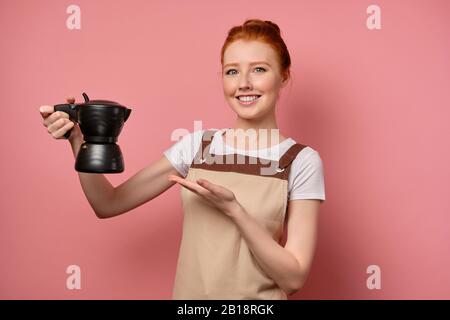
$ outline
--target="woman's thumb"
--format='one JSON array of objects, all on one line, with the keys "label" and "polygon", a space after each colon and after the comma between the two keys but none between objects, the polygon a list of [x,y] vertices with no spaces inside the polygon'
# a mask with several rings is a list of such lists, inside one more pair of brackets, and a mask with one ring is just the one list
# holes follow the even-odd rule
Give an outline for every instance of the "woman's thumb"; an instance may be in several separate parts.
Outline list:
[{"label": "woman's thumb", "polygon": [[43,118],[45,118],[50,115],[50,114],[54,112],[54,106],[50,105],[44,105],[39,108],[40,113]]}]

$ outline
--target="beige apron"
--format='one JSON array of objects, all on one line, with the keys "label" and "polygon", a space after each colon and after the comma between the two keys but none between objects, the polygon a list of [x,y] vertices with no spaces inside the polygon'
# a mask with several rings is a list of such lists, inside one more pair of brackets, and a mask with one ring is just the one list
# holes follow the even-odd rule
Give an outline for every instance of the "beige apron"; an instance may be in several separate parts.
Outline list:
[{"label": "beige apron", "polygon": [[[287,299],[285,292],[261,269],[233,221],[224,213],[207,203],[207,201],[188,189],[181,187],[181,194],[184,213],[183,229],[173,293],[173,299],[237,299]],[[291,162],[306,145],[295,144],[283,154],[279,162],[270,163],[266,160],[244,155],[215,155],[209,153],[210,143],[215,131],[210,130],[204,132],[201,145],[189,169],[186,179],[192,181],[202,178],[225,187],[232,191],[241,205],[267,230],[278,243],[282,240],[288,197],[288,180]]]}]

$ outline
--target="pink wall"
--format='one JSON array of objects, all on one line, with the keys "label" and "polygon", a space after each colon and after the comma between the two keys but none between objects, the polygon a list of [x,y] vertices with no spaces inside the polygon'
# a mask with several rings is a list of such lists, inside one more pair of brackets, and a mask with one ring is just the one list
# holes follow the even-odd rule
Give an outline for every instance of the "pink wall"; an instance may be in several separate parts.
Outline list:
[{"label": "pink wall", "polygon": [[[173,144],[169,134],[178,127],[193,131],[193,120],[203,120],[203,127],[227,127],[233,124],[234,114],[223,99],[220,74],[220,50],[228,29],[248,18],[270,19],[280,25],[292,59],[293,84],[282,96],[278,112],[279,126],[287,135],[318,150],[324,162],[327,201],[322,205],[319,242],[311,274],[302,292],[295,294],[291,299],[385,299],[450,298],[450,206],[448,182],[450,178],[449,124],[450,106],[450,1],[280,1],[152,1],[3,1],[0,5],[0,104],[2,108],[1,149],[0,298],[48,299],[109,298],[170,299],[181,232],[182,214],[178,184],[154,200],[126,214],[109,220],[97,220],[84,195],[73,167],[74,161],[68,141],[52,139],[43,126],[38,110],[39,105],[63,103],[66,96],[74,95],[79,101],[84,90],[91,98],[116,100],[134,109],[119,139],[126,163],[125,173],[106,176],[116,186],[144,167],[160,158],[163,151]],[[66,285],[66,267],[73,264],[81,267],[81,290],[67,290]],[[81,30],[66,29],[66,7],[76,3],[81,9]],[[381,30],[368,30],[366,9],[371,3],[381,7]],[[366,285],[366,268],[377,264],[381,269],[381,289],[369,290]]]}]

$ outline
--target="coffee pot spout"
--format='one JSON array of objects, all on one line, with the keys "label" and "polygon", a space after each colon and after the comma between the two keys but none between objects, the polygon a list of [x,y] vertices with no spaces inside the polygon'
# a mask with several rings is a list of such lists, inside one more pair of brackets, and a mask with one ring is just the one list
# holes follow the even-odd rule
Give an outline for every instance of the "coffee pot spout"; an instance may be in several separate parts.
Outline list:
[{"label": "coffee pot spout", "polygon": [[126,122],[128,118],[129,117],[132,110],[133,109],[130,109],[126,108],[125,111],[124,122]]}]

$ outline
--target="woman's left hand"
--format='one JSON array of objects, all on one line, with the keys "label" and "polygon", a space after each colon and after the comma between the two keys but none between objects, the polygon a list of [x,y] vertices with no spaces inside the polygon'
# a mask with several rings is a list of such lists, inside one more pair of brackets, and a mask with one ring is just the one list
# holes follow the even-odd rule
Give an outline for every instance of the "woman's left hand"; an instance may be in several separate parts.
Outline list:
[{"label": "woman's left hand", "polygon": [[216,184],[204,179],[199,179],[195,182],[184,179],[175,175],[169,175],[168,177],[169,181],[173,181],[178,183],[182,186],[202,197],[207,201],[213,206],[220,210],[230,217],[237,212],[240,207],[240,205],[232,191],[220,185]]}]

